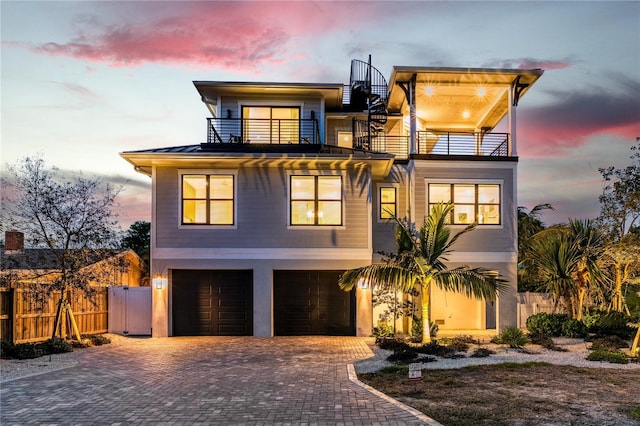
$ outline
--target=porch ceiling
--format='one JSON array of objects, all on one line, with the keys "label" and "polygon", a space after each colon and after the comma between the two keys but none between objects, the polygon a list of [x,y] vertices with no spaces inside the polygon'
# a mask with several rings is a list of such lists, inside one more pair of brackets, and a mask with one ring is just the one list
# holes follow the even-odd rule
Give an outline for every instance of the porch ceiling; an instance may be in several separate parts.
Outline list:
[{"label": "porch ceiling", "polygon": [[283,95],[289,98],[293,95],[304,96],[314,96],[324,98],[326,108],[331,109],[339,108],[342,104],[343,92],[344,87],[343,84],[319,83],[291,83],[249,82],[228,82],[206,81],[194,81],[193,83],[201,96],[206,105],[215,105],[219,96],[254,96],[262,94],[273,96]]},{"label": "porch ceiling", "polygon": [[418,120],[418,130],[427,129],[470,131],[482,129],[491,130],[504,118],[509,109],[509,91],[513,82],[519,77],[519,83],[523,85],[520,97],[528,90],[543,73],[541,69],[525,70],[506,69],[394,67],[389,86],[390,94],[388,108],[391,113],[407,113],[408,105],[404,90],[396,83],[409,82],[415,75],[416,81],[416,113]]}]

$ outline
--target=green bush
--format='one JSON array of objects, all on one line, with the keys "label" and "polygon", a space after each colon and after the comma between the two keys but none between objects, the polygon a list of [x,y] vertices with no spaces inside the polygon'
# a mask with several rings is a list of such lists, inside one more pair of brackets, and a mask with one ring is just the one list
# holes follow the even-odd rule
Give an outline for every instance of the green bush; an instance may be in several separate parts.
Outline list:
[{"label": "green bush", "polygon": [[412,348],[405,350],[401,351],[397,351],[387,357],[387,360],[399,364],[406,364],[414,362],[419,356],[417,352]]},{"label": "green bush", "polygon": [[404,351],[409,349],[410,345],[403,341],[399,339],[393,338],[383,338],[378,341],[377,344],[381,350],[382,349],[396,351]]},{"label": "green bush", "polygon": [[441,345],[436,341],[434,340],[431,342],[416,348],[416,351],[423,354],[445,357],[455,352],[450,348],[446,346]]},{"label": "green bush", "polygon": [[521,348],[530,342],[526,336],[523,331],[516,327],[511,326],[505,328],[499,335],[495,336],[492,340],[493,343],[501,344],[505,344],[512,348]]},{"label": "green bush", "polygon": [[581,321],[576,319],[568,319],[562,326],[562,336],[570,337],[575,338],[583,338],[587,336],[587,328],[585,324]]},{"label": "green bush", "polygon": [[526,326],[529,332],[533,334],[541,334],[556,337],[562,336],[563,330],[563,325],[567,320],[568,318],[566,314],[550,314],[543,312],[536,314],[529,317],[526,322]]},{"label": "green bush", "polygon": [[492,354],[496,354],[494,353],[496,352],[486,348],[477,348],[471,353],[470,357],[475,358],[488,357]]},{"label": "green bush", "polygon": [[615,351],[621,348],[625,348],[629,347],[628,343],[623,339],[617,336],[607,336],[595,339],[592,343],[591,350],[599,350]]},{"label": "green bush", "polygon": [[58,337],[53,337],[55,338],[50,339],[43,343],[43,350],[44,354],[55,354],[71,352],[73,351],[73,346],[67,341]]},{"label": "green bush", "polygon": [[626,324],[630,322],[634,322],[634,318],[628,316],[621,312],[613,311],[604,314],[600,314],[594,324],[589,327],[588,331],[595,334],[597,336],[617,336],[626,339],[630,339],[635,334],[636,329]]},{"label": "green bush", "polygon": [[10,353],[10,358],[15,359],[29,359],[38,358],[47,354],[44,345],[41,343],[22,343],[14,345]]},{"label": "green bush", "polygon": [[588,355],[586,359],[590,361],[603,361],[611,363],[620,364],[626,364],[629,362],[628,358],[626,354],[618,350],[613,351],[601,349],[596,349]]},{"label": "green bush", "polygon": [[394,333],[393,328],[391,325],[384,321],[380,321],[379,323],[378,321],[378,326],[373,328],[373,336],[376,337],[376,340],[390,337],[394,336]]},{"label": "green bush", "polygon": [[101,334],[90,334],[80,336],[84,339],[88,339],[90,340],[92,345],[96,346],[100,346],[105,344],[109,344],[111,343],[111,339]]},{"label": "green bush", "polygon": [[539,345],[547,349],[554,351],[563,352],[568,351],[564,348],[557,346],[551,337],[543,334],[536,333],[534,334],[529,334],[529,337],[532,344]]}]

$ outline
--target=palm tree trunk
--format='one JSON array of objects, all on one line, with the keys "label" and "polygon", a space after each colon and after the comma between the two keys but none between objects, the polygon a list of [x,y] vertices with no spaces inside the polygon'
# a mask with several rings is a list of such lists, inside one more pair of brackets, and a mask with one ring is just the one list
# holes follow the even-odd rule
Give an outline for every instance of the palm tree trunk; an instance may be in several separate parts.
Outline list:
[{"label": "palm tree trunk", "polygon": [[421,293],[422,311],[422,324],[423,328],[422,333],[422,343],[431,343],[430,324],[430,318],[429,314],[430,308],[430,285],[423,285]]},{"label": "palm tree trunk", "polygon": [[636,335],[634,341],[632,345],[631,352],[630,352],[632,356],[636,356],[640,355],[640,346],[639,348],[640,340],[640,324],[638,324],[638,327]]}]

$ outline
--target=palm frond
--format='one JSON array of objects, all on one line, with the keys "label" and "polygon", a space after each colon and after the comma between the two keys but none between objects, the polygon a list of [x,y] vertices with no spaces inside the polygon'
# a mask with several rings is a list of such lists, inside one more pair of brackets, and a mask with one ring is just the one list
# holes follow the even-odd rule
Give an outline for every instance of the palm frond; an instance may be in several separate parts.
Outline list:
[{"label": "palm frond", "polygon": [[391,264],[373,264],[364,267],[348,270],[339,277],[338,283],[341,289],[348,291],[354,288],[360,283],[367,283],[368,286],[374,289],[393,289],[401,291],[407,291],[415,287],[420,281],[420,276],[409,269]]},{"label": "palm frond", "polygon": [[476,299],[495,300],[498,295],[504,293],[508,287],[507,281],[502,278],[497,271],[490,270],[479,267],[473,268],[464,266],[449,270],[441,271],[433,276],[433,280],[436,285],[443,290],[455,292],[463,294],[468,297],[475,297]]}]

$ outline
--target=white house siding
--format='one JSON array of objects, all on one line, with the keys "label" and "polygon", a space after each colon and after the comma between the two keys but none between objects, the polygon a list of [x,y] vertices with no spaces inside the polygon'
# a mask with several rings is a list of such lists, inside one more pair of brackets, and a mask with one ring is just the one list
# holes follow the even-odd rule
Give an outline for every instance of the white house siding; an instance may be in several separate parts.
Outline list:
[{"label": "white house siding", "polygon": [[[369,190],[368,185],[363,188],[358,177],[350,177],[357,173],[340,173],[343,177],[344,196],[343,211],[343,226],[315,227],[297,227],[288,225],[288,174],[321,174],[328,171],[318,170],[296,171],[292,169],[269,167],[259,168],[241,168],[237,170],[237,222],[234,228],[197,225],[180,225],[180,216],[179,173],[177,168],[156,168],[156,188],[162,188],[156,194],[155,224],[155,243],[157,248],[343,248],[370,249],[369,236]],[[221,170],[213,166],[204,170]],[[199,169],[188,169],[196,174]]]},{"label": "white house siding", "polygon": [[[180,225],[179,170],[173,167],[157,167],[154,174],[155,180],[155,209],[154,244],[152,248],[152,275],[160,274],[169,278],[168,288],[153,290],[153,336],[172,336],[171,271],[175,269],[194,269],[207,270],[228,269],[251,270],[253,275],[253,332],[255,336],[273,336],[273,270],[346,270],[371,263],[371,200],[370,175],[367,169],[342,171],[344,194],[344,225],[335,227],[308,227],[300,228],[288,226],[288,173],[298,174],[302,171],[281,167],[237,168],[237,224],[231,230],[204,226],[189,227]],[[371,331],[371,291],[358,289],[356,293],[356,334],[369,335]],[[308,170],[308,174],[339,173],[326,170]],[[206,170],[216,169],[214,164]]]}]

